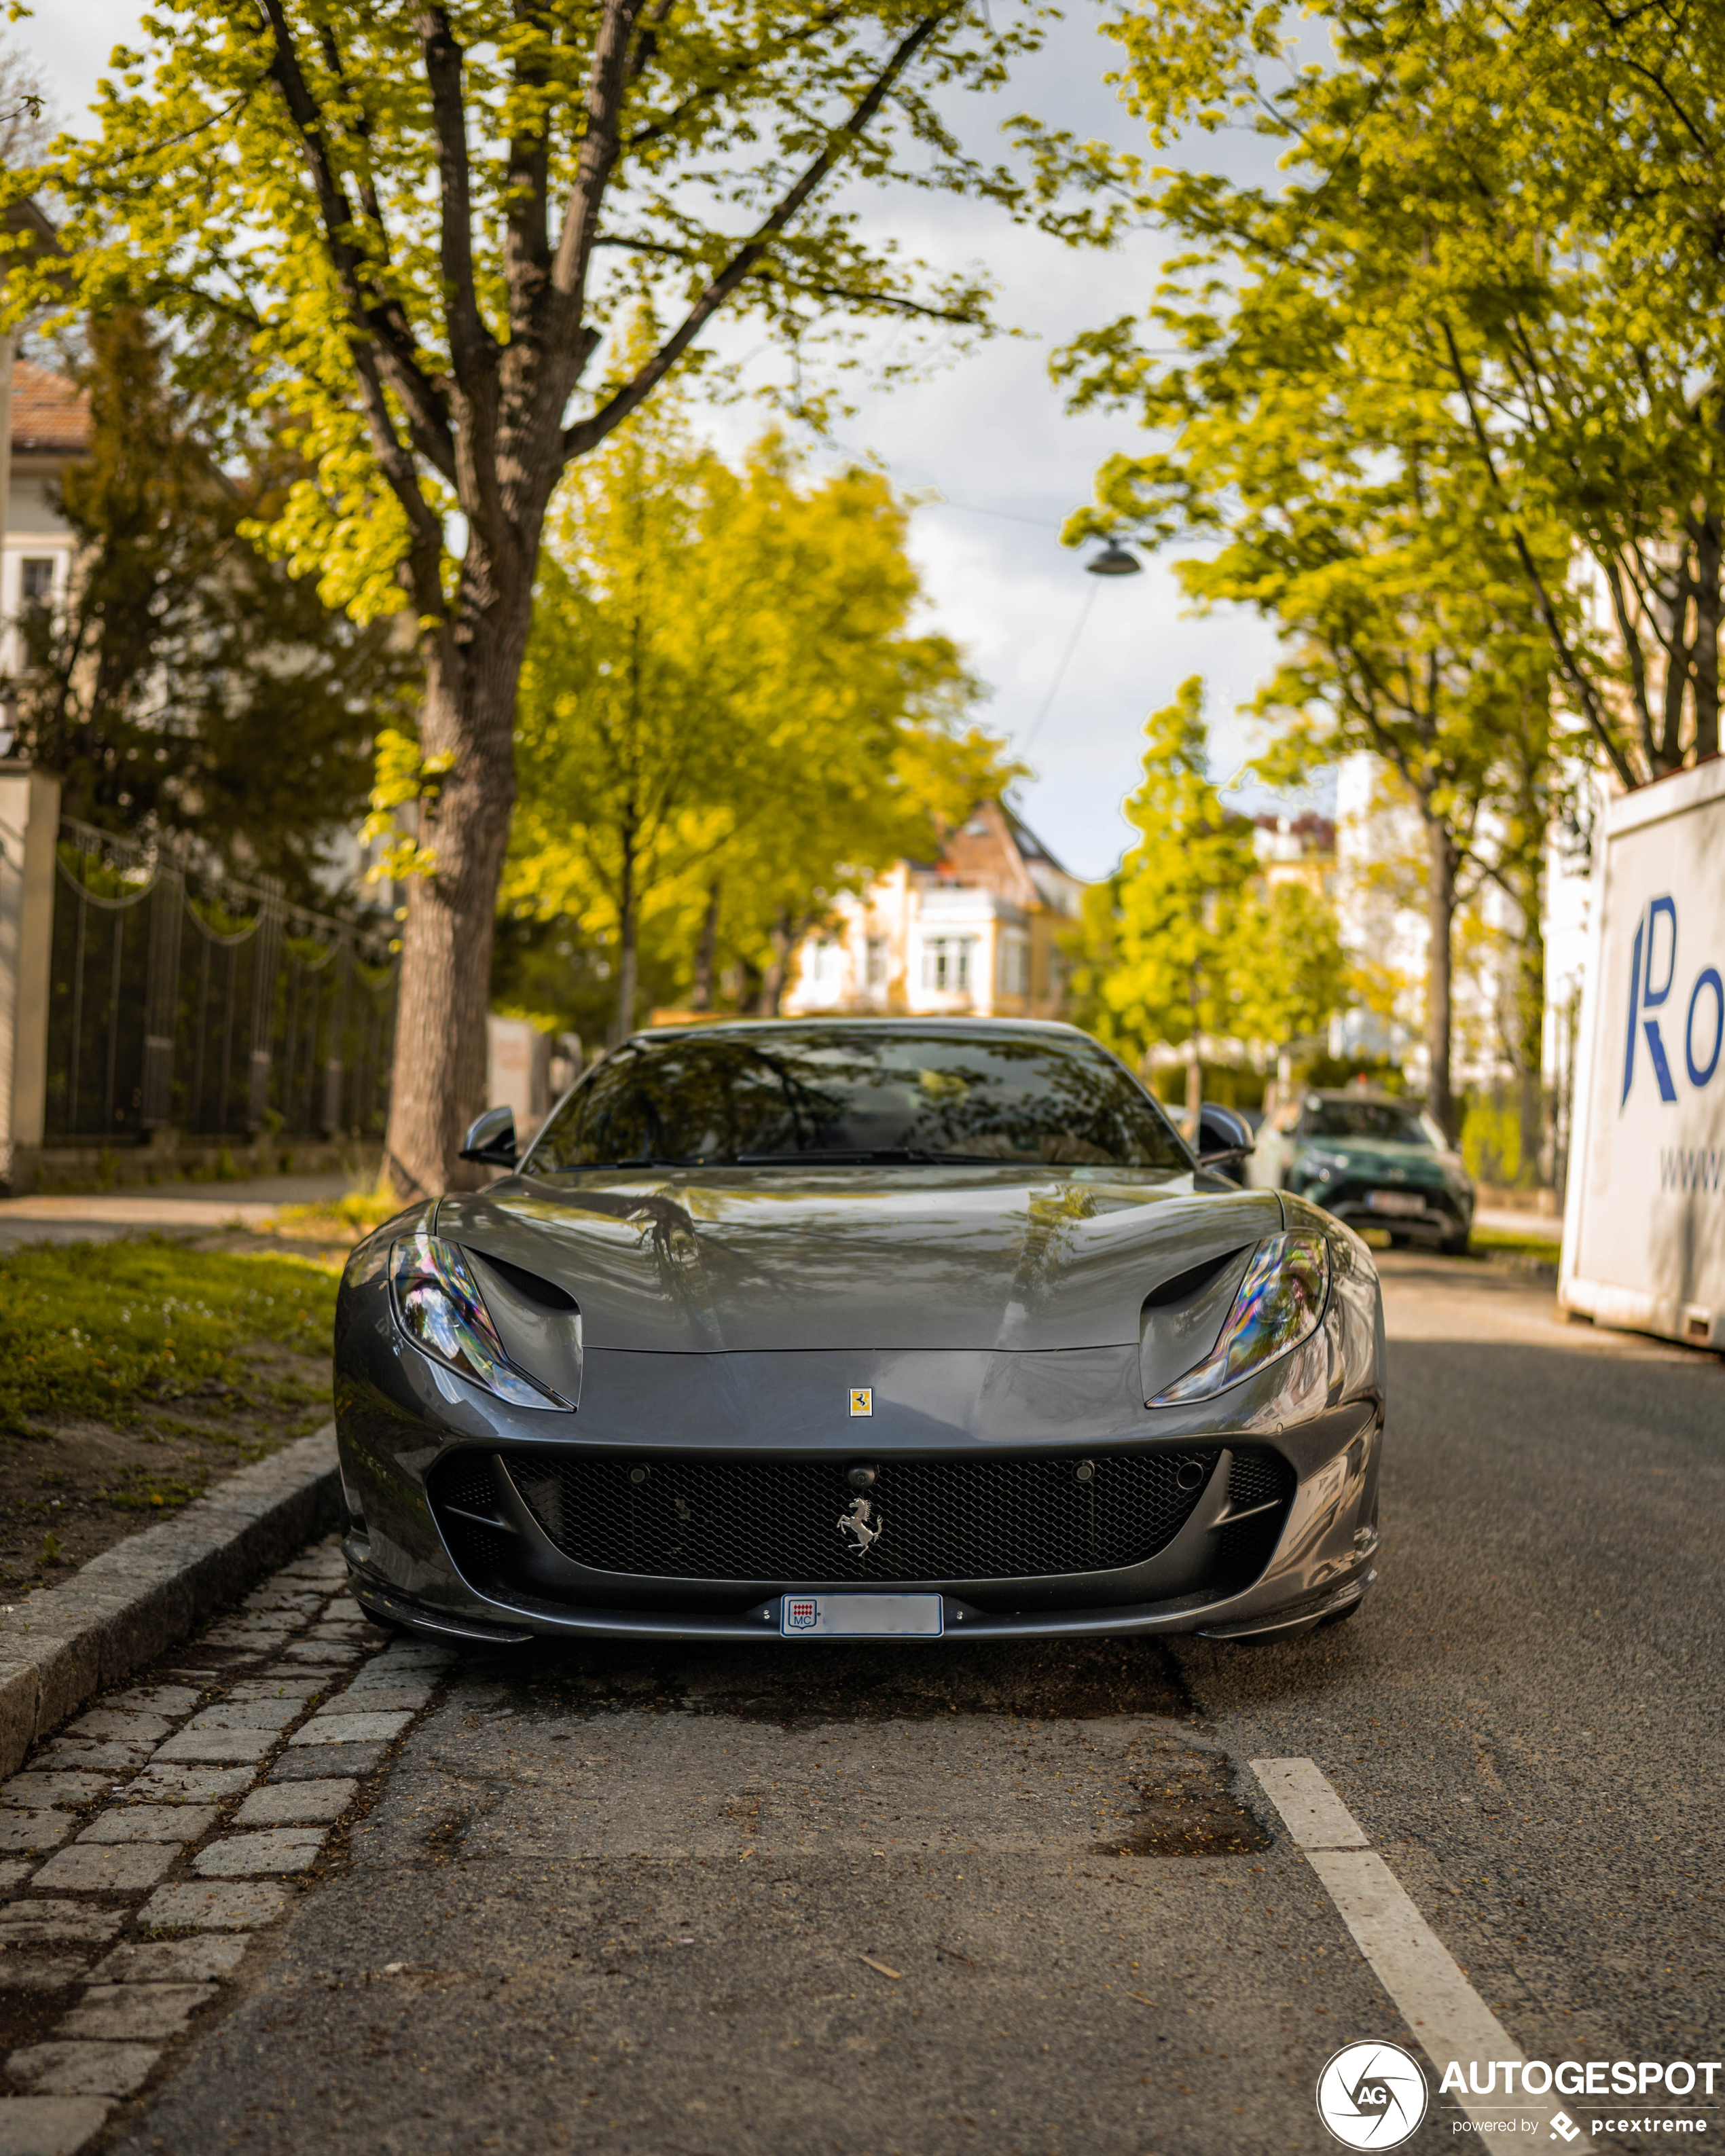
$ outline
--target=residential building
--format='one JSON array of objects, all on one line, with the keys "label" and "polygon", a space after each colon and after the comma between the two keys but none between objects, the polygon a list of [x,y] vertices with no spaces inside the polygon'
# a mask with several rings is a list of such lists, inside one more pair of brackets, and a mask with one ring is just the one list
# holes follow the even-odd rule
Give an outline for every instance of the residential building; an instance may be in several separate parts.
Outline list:
[{"label": "residential building", "polygon": [[[1338,1056],[1386,1059],[1400,1064],[1415,1086],[1425,1084],[1425,991],[1430,925],[1425,902],[1428,849],[1420,815],[1376,757],[1363,753],[1345,759],[1337,771],[1337,895],[1341,933],[1367,993],[1332,1026],[1331,1053]],[[1525,932],[1520,910],[1498,885],[1477,875],[1468,878],[1453,942],[1452,1082],[1458,1091],[1502,1091],[1515,1078],[1507,1040],[1517,954]],[[1555,828],[1548,836],[1543,895],[1546,994],[1542,1060],[1543,1081],[1557,1116],[1559,1152],[1573,1070],[1576,1018],[1587,931],[1588,864],[1565,831]],[[1490,816],[1482,820],[1480,837],[1488,844],[1493,836]]]},{"label": "residential building", "polygon": [[[47,603],[65,591],[73,550],[70,536],[53,509],[47,489],[71,459],[88,453],[88,403],[73,386],[16,357],[16,335],[0,336],[0,754],[11,747],[12,719],[6,684],[15,675],[20,654],[13,624],[24,605]],[[0,230],[28,253],[59,253],[52,226],[33,202],[22,198],[0,209]]]},{"label": "residential building", "polygon": [[15,676],[22,660],[15,624],[32,607],[64,603],[69,583],[74,550],[74,536],[56,505],[57,488],[69,467],[89,454],[91,424],[88,398],[76,385],[26,360],[14,359],[11,367],[9,483],[6,490],[3,552],[0,552],[0,616],[7,624],[0,644],[0,673]]},{"label": "residential building", "polygon": [[1271,891],[1293,884],[1302,885],[1317,897],[1333,897],[1337,863],[1337,831],[1333,821],[1313,811],[1291,818],[1286,814],[1259,814],[1254,820],[1254,846],[1264,885]]},{"label": "residential building", "polygon": [[1059,1018],[1064,1013],[1065,963],[1059,937],[1077,915],[1083,887],[1004,803],[982,802],[948,834],[933,863],[901,861],[863,893],[839,900],[831,922],[802,945],[782,1008],[788,1014],[829,1012]]}]

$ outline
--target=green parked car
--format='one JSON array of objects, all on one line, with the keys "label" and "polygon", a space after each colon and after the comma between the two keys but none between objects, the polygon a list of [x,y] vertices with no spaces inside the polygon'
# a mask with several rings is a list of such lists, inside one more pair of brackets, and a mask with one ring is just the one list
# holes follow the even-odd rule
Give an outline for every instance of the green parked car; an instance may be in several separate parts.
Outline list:
[{"label": "green parked car", "polygon": [[1435,1245],[1446,1255],[1462,1255],[1468,1250],[1476,1192],[1460,1157],[1416,1101],[1349,1090],[1307,1091],[1279,1108],[1263,1125],[1245,1168],[1249,1187],[1285,1190],[1304,1197],[1357,1229],[1373,1227],[1388,1230],[1393,1246],[1415,1241]]}]

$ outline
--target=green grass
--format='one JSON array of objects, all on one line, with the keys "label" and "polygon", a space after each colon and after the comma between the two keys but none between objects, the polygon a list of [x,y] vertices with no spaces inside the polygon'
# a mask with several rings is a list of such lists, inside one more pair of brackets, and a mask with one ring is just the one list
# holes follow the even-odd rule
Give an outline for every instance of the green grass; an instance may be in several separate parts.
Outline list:
[{"label": "green grass", "polygon": [[244,1394],[252,1383],[236,1351],[254,1340],[270,1340],[313,1355],[328,1353],[338,1279],[317,1261],[285,1255],[205,1254],[162,1239],[98,1244],[28,1246],[0,1259],[0,1433],[28,1437],[57,1422],[80,1417],[121,1424],[135,1420],[142,1405],[172,1401],[214,1383]]},{"label": "green grass", "polygon": [[1555,1266],[1558,1264],[1561,1247],[1560,1234],[1528,1230],[1506,1231],[1475,1228],[1471,1236],[1471,1247],[1478,1252],[1524,1256]]},{"label": "green grass", "polygon": [[281,1206],[275,1215],[279,1229],[286,1235],[318,1233],[357,1240],[403,1210],[403,1201],[386,1176],[381,1175],[374,1186],[352,1189],[339,1199]]}]

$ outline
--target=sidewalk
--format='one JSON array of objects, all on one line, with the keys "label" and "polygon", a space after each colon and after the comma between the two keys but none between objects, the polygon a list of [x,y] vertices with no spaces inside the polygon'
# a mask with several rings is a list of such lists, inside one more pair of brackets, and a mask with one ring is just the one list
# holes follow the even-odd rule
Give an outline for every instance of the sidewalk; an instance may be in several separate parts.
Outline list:
[{"label": "sidewalk", "polygon": [[280,1207],[341,1198],[350,1188],[351,1178],[339,1172],[260,1178],[218,1185],[204,1183],[167,1183],[151,1189],[69,1194],[42,1194],[0,1200],[0,1251],[24,1244],[108,1240],[140,1233],[200,1235],[231,1227],[264,1233],[274,1228]]}]

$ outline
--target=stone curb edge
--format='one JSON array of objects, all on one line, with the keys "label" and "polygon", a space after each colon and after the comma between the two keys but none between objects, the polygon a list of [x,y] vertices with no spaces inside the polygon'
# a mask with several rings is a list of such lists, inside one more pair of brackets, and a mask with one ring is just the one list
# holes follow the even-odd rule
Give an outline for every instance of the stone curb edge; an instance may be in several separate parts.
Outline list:
[{"label": "stone curb edge", "polygon": [[234,1476],[162,1524],[126,1538],[91,1559],[64,1586],[39,1590],[0,1617],[0,1779],[17,1773],[29,1749],[97,1694],[124,1681],[322,1532],[338,1524],[343,1507],[332,1422]]}]

